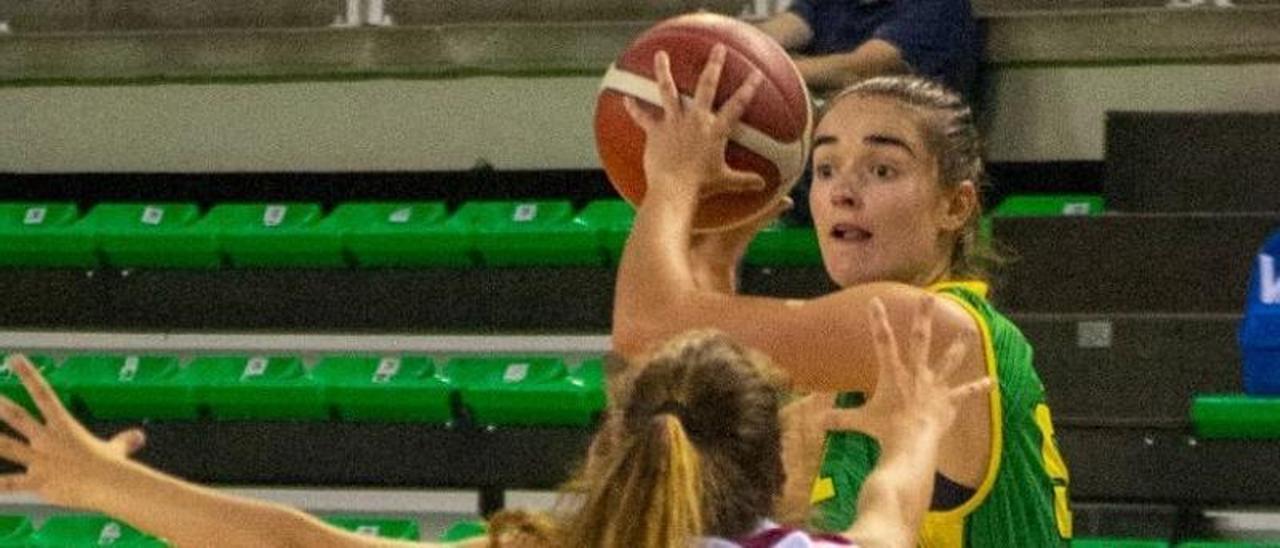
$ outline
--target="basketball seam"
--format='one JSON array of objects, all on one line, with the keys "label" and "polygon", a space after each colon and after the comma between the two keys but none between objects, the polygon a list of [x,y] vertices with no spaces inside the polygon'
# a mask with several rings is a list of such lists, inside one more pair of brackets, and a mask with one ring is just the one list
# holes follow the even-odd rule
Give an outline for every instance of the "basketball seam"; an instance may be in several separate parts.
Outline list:
[{"label": "basketball seam", "polygon": [[[698,31],[699,27],[682,24],[671,24],[644,35],[637,39],[628,49],[638,44],[655,40],[660,37],[665,38],[671,37],[706,42],[706,36]],[[808,90],[803,83],[804,79],[795,64],[791,62],[791,69],[797,77],[798,81],[802,82],[800,90],[804,105],[804,114],[806,122],[802,131],[801,138],[807,142],[811,131],[813,118],[812,105]],[[748,59],[752,65],[758,67],[763,65],[764,60],[751,49],[740,49],[734,48],[734,52]],[[776,48],[776,52],[789,59],[789,54],[778,44],[773,39],[766,36],[765,47]],[[779,91],[784,97],[788,95],[779,87]],[[784,108],[791,110],[788,103]],[[799,113],[789,112],[793,116]],[[755,31],[763,33],[752,27]]]},{"label": "basketball seam", "polygon": [[[800,138],[790,142],[784,142],[776,139],[756,128],[745,124],[737,124],[730,136],[730,140],[751,151],[775,162],[782,180],[782,187],[787,187],[802,174],[804,168],[807,136],[802,134]],[[642,75],[621,69],[611,64],[601,84],[601,90],[611,90],[631,96],[657,106],[661,106],[661,96],[656,82]],[[682,104],[692,104],[692,98],[681,93]]]}]

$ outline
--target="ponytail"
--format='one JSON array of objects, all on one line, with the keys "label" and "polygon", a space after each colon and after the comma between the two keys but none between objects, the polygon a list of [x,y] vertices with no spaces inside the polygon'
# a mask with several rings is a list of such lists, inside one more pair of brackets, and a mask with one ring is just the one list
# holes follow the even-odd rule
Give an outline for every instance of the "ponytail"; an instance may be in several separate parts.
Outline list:
[{"label": "ponytail", "polygon": [[641,548],[684,548],[703,533],[701,467],[699,454],[689,439],[680,420],[673,414],[663,413],[652,417],[644,432],[634,437],[628,445],[614,452],[602,476],[584,479],[585,492],[581,507],[565,531],[565,545],[595,548],[622,546]]},{"label": "ponytail", "polygon": [[610,407],[592,443],[586,461],[564,486],[557,507],[549,514],[505,511],[491,518],[491,545],[503,548],[543,548],[567,546],[589,548],[686,548],[704,536],[736,538],[750,534],[767,514],[782,485],[778,414],[781,385],[764,356],[745,349],[718,333],[695,331],[671,340],[611,391]]}]

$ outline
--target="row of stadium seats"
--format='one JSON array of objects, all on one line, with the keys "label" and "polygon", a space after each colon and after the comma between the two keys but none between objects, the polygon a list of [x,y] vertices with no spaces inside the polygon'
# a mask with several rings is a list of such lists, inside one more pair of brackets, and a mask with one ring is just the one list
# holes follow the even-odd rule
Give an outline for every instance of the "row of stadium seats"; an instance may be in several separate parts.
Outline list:
[{"label": "row of stadium seats", "polygon": [[622,202],[597,202],[576,216],[569,201],[467,203],[450,216],[443,203],[356,203],[342,205],[326,216],[318,204],[222,204],[205,213],[194,203],[134,204],[100,204],[83,216],[73,204],[0,204],[2,262],[23,265],[89,267],[102,263],[120,267],[217,268],[226,260],[233,266],[293,266],[334,267],[346,264],[345,251],[363,266],[458,266],[471,264],[477,259],[492,265],[539,263],[564,264],[600,264],[608,249],[619,249],[632,213]]},{"label": "row of stadium seats", "polygon": [[1245,394],[1200,395],[1193,399],[1191,410],[1191,420],[1198,436],[1208,439],[1280,439],[1280,397],[1261,396]]},{"label": "row of stadium seats", "polygon": [[1041,195],[1012,195],[1001,201],[982,221],[980,231],[982,239],[990,240],[992,236],[992,219],[996,217],[1048,217],[1071,216],[1091,216],[1103,214],[1106,208],[1103,197],[1097,195],[1077,194],[1045,194]]},{"label": "row of stadium seats", "polygon": [[[62,514],[48,517],[37,527],[33,518],[23,515],[0,515],[0,548],[72,548],[110,546],[130,548],[162,548],[168,546],[166,542],[141,532],[127,524],[104,516],[91,514]],[[323,519],[329,523],[360,534],[398,540],[417,540],[421,539],[417,521],[391,518],[347,516],[328,516]]]},{"label": "row of stadium seats", "polygon": [[[456,418],[452,401],[455,394],[473,422],[486,425],[589,425],[605,405],[602,359],[590,359],[571,367],[562,357],[519,357],[457,356],[437,364],[428,356],[327,356],[308,369],[297,356],[208,356],[195,358],[184,366],[179,358],[168,356],[80,355],[66,358],[59,364],[48,356],[31,357],[66,404],[86,415],[102,420],[125,419],[192,420],[207,416],[217,420],[323,420],[413,422],[448,424]],[[29,408],[33,405],[17,377],[6,366],[0,376],[0,393]]]},{"label": "row of stadium seats", "polygon": [[[445,424],[455,419],[451,398],[456,392],[476,423],[498,425],[587,425],[605,405],[601,359],[589,359],[571,368],[564,358],[459,356],[445,360],[439,366],[428,356],[328,356],[309,369],[298,356],[198,356],[184,366],[176,356],[79,355],[69,357],[58,364],[48,356],[32,357],[67,404],[97,419],[163,419],[192,420],[206,414],[214,419],[295,420],[353,420],[410,421]],[[1227,394],[1194,396],[1190,419],[1198,435],[1205,438],[1268,439],[1280,438],[1280,398]],[[0,377],[0,393],[28,407],[32,404],[17,379],[6,367]]]},{"label": "row of stadium seats", "polygon": [[[616,262],[633,221],[634,210],[621,200],[599,200],[576,212],[569,201],[468,202],[451,214],[443,203],[347,203],[326,215],[319,204],[221,204],[204,213],[193,203],[140,204],[100,204],[82,216],[76,205],[68,203],[0,203],[0,265],[48,267],[93,267],[103,263],[114,267],[217,268],[225,264],[241,267],[340,267],[350,263],[365,267],[561,265],[597,265]],[[775,223],[753,241],[746,262],[766,266],[813,265],[821,263],[815,235],[811,229]],[[1014,196],[1004,202],[992,214],[1013,216],[1097,214],[1102,209],[1101,198],[1094,196]]]}]

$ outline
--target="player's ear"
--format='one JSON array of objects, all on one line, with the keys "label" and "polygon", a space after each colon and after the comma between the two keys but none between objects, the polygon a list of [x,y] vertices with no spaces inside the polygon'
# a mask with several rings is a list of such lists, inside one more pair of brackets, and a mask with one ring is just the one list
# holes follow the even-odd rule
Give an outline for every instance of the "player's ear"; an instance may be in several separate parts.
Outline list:
[{"label": "player's ear", "polygon": [[941,207],[941,227],[948,231],[959,231],[967,224],[978,209],[979,204],[976,184],[970,180],[966,180],[943,192]]}]

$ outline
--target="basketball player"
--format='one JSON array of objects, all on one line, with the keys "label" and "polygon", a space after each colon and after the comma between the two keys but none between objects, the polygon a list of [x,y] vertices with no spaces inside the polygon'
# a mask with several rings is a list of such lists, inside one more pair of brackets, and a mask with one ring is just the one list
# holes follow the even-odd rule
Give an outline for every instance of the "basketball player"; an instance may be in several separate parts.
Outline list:
[{"label": "basketball player", "polygon": [[[839,405],[853,405],[857,393],[873,392],[878,382],[871,328],[858,313],[873,299],[882,300],[897,335],[917,341],[925,335],[907,329],[911,309],[923,294],[939,295],[933,340],[964,339],[970,349],[962,368],[968,379],[990,378],[995,385],[988,398],[969,400],[943,440],[930,513],[922,531],[922,546],[1058,546],[1071,536],[1067,471],[1057,450],[1043,388],[1031,364],[1031,348],[1016,327],[988,303],[978,247],[979,189],[986,177],[972,113],[958,96],[937,84],[913,77],[878,77],[850,87],[833,98],[816,125],[812,160],[814,177],[810,203],[826,270],[842,290],[806,302],[734,295],[734,269],[755,232],[768,221],[727,233],[693,236],[690,224],[701,195],[764,187],[757,175],[730,170],[723,157],[728,137],[762,79],[757,73],[716,111],[712,106],[726,52],[717,46],[699,80],[692,100],[682,105],[665,52],[654,56],[662,111],[653,115],[627,100],[630,115],[647,133],[644,165],[648,187],[619,267],[613,323],[614,346],[624,354],[635,354],[651,344],[692,328],[716,328],[770,356],[803,389],[844,392]],[[813,522],[824,530],[842,530],[854,520],[857,494],[879,453],[875,438],[861,434],[830,435],[822,463],[787,463],[793,474],[813,473],[816,477],[808,499],[817,506]],[[777,204],[775,215],[789,205]]]}]

